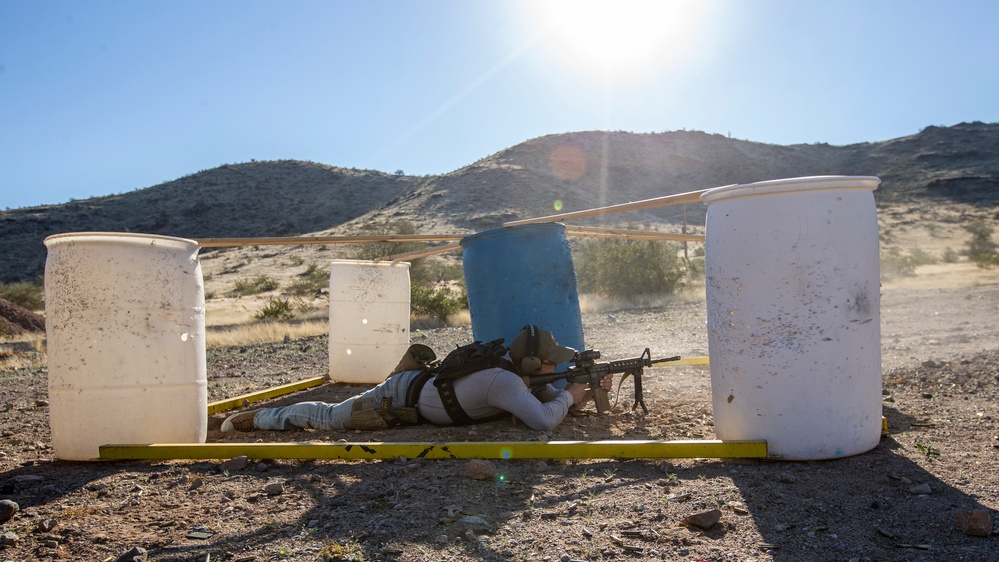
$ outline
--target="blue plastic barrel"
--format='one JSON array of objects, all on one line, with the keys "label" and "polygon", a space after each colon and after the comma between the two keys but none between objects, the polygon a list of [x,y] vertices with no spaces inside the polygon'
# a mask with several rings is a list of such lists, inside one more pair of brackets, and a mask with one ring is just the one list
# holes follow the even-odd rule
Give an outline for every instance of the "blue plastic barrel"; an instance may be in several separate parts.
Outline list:
[{"label": "blue plastic barrel", "polygon": [[560,344],[580,350],[585,349],[575,271],[564,225],[559,223],[542,223],[495,229],[469,236],[460,241],[463,251],[463,266],[474,338],[483,342],[503,337],[508,344],[524,325],[531,323],[551,331]]}]

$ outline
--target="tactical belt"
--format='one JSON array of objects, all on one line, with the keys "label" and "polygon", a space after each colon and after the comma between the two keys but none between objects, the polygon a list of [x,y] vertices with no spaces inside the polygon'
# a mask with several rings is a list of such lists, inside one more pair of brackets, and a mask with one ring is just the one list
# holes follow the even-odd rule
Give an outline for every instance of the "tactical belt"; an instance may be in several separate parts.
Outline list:
[{"label": "tactical belt", "polygon": [[[444,408],[454,425],[460,426],[487,422],[502,419],[510,415],[507,411],[487,418],[479,419],[474,419],[469,416],[460,405],[456,397],[454,390],[453,383],[455,379],[443,379],[441,380],[435,380],[434,383],[438,390]],[[512,363],[504,359],[497,367],[511,372],[515,372]]]},{"label": "tactical belt", "polygon": [[411,380],[406,392],[405,405],[407,407],[417,407],[418,405],[420,393],[427,382],[434,377],[434,372],[425,370]]}]

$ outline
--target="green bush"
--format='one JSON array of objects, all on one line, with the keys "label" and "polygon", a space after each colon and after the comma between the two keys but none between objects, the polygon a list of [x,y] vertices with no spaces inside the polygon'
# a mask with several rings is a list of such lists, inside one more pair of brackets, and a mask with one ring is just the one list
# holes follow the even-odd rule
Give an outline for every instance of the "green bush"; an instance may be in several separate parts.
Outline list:
[{"label": "green bush", "polygon": [[897,248],[891,248],[880,253],[880,266],[882,279],[891,279],[899,277],[906,277],[915,275],[915,269],[918,265],[917,261],[912,255],[904,254]]},{"label": "green bush", "polygon": [[972,239],[968,242],[967,254],[970,260],[977,264],[980,268],[988,268],[999,263],[999,253],[996,252],[997,244],[992,240],[993,226],[987,223],[983,220],[979,219],[968,225],[964,228],[972,235]]},{"label": "green bush", "polygon": [[277,321],[291,320],[294,316],[292,309],[292,305],[290,301],[286,299],[279,299],[271,298],[266,306],[253,316],[258,320],[263,321]]},{"label": "green bush", "polygon": [[3,284],[0,284],[0,297],[10,302],[29,310],[36,311],[44,310],[44,290],[43,285],[29,282],[23,281]]},{"label": "green bush", "polygon": [[330,270],[326,269],[321,269],[314,263],[309,265],[305,272],[299,275],[298,279],[294,281],[288,286],[288,290],[291,294],[299,296],[312,296],[317,295],[323,290],[329,287]]},{"label": "green bush", "polygon": [[581,242],[578,247],[577,276],[580,291],[608,297],[627,297],[670,294],[678,291],[687,272],[687,266],[679,255],[678,245],[660,241],[637,241],[614,239],[592,239]]},{"label": "green bush", "polygon": [[252,279],[246,280],[241,279],[236,281],[233,288],[230,292],[230,296],[244,296],[257,294],[277,289],[279,285],[278,281],[265,275],[260,275]]},{"label": "green bush", "polygon": [[440,286],[436,287],[424,285],[413,284],[411,286],[411,313],[415,315],[428,316],[444,322],[453,314],[467,307],[467,294],[463,288],[458,291],[453,290],[447,286]]}]

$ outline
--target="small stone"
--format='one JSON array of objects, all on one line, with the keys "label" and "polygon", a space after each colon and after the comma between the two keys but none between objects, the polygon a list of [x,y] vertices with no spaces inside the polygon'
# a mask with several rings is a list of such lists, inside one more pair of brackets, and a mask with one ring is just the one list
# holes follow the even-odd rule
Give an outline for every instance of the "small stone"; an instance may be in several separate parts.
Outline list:
[{"label": "small stone", "polygon": [[132,549],[118,556],[115,560],[115,562],[146,562],[148,555],[147,550],[141,547],[133,547]]},{"label": "small stone", "polygon": [[45,519],[38,522],[35,528],[40,532],[47,533],[53,530],[57,525],[57,521],[53,519]]},{"label": "small stone", "polygon": [[193,491],[203,486],[204,482],[202,478],[198,477],[192,480],[188,489],[188,491]]},{"label": "small stone", "polygon": [[495,477],[497,473],[497,470],[494,464],[490,461],[478,459],[472,459],[466,463],[465,468],[466,475],[473,479],[482,480],[491,479]]},{"label": "small stone", "polygon": [[713,526],[720,520],[722,513],[719,509],[715,509],[708,511],[689,515],[682,520],[682,525],[693,526],[706,530]]},{"label": "small stone", "polygon": [[971,536],[990,537],[992,530],[992,524],[990,516],[985,510],[958,510],[956,515],[959,528],[965,534]]},{"label": "small stone", "polygon": [[283,482],[270,482],[263,488],[263,492],[269,496],[281,495],[284,490],[284,486]]},{"label": "small stone", "polygon": [[0,535],[0,545],[9,546],[17,544],[19,541],[19,537],[16,533],[11,531],[7,531]]},{"label": "small stone", "polygon": [[247,467],[249,462],[247,456],[239,456],[219,464],[219,468],[221,471],[229,473],[241,471]]},{"label": "small stone", "polygon": [[43,399],[39,399],[35,401],[35,406],[38,407],[47,407],[49,406],[49,402]]},{"label": "small stone", "polygon": [[56,540],[48,540],[43,543],[43,545],[47,548],[54,549],[58,547],[60,543]]},{"label": "small stone", "polygon": [[0,523],[5,523],[11,519],[20,509],[18,504],[11,500],[3,499],[5,500],[0,500]]},{"label": "small stone", "polygon": [[909,492],[917,495],[928,494],[932,493],[932,490],[929,484],[925,483],[913,486],[909,488]]},{"label": "small stone", "polygon": [[442,534],[435,537],[435,543],[440,544],[447,544],[449,541],[448,537],[446,534]]},{"label": "small stone", "polygon": [[473,515],[461,517],[460,522],[471,530],[478,534],[489,533],[493,533],[494,529],[490,523],[482,517]]},{"label": "small stone", "polygon": [[668,474],[675,473],[676,469],[674,465],[667,461],[659,462],[658,469],[661,473]]}]

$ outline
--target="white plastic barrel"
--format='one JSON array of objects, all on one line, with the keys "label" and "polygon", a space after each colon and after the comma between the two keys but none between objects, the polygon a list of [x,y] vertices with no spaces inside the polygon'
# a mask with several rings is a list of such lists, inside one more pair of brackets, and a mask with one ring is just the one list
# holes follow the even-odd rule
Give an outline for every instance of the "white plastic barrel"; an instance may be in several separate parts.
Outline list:
[{"label": "white plastic barrel", "polygon": [[360,384],[376,384],[382,382],[396,366],[409,346],[410,293],[409,262],[377,262],[361,260],[333,260],[330,273],[329,348],[330,380]]},{"label": "white plastic barrel", "polygon": [[768,181],[709,190],[700,197],[708,206],[706,224],[707,321],[713,408],[717,438],[725,440],[767,439],[769,453],[793,460],[814,460],[850,456],[875,448],[881,433],[881,368],[878,228],[873,192],[881,182],[877,177],[819,176]]},{"label": "white plastic barrel", "polygon": [[207,429],[207,395],[203,280],[196,241],[154,235],[94,232],[58,234],[44,239],[48,250],[45,273],[46,329],[47,333],[50,424],[55,457],[68,460],[97,459],[100,445],[175,442],[204,443]]}]

